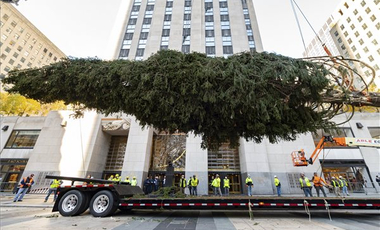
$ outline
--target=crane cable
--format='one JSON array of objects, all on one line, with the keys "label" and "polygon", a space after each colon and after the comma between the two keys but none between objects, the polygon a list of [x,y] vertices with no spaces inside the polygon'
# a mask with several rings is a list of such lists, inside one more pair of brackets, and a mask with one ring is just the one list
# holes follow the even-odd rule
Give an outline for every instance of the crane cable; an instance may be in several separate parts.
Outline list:
[{"label": "crane cable", "polygon": [[298,9],[314,33],[323,46],[325,45],[320,38],[307,18],[296,2],[295,0],[290,0],[292,7],[294,15],[295,16],[298,27],[302,40],[306,55],[307,53],[307,51],[303,35],[302,31],[298,18],[297,14],[295,10],[294,5],[295,4]]}]

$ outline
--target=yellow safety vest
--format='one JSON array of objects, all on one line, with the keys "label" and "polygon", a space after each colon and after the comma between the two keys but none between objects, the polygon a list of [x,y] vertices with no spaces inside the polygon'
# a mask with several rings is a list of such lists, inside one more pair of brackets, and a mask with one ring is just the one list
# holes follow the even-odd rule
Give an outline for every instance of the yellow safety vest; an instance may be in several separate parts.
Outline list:
[{"label": "yellow safety vest", "polygon": [[186,179],[184,178],[182,179],[181,177],[179,187],[186,187]]},{"label": "yellow safety vest", "polygon": [[129,179],[125,179],[125,181],[123,182],[130,183],[131,183]]},{"label": "yellow safety vest", "polygon": [[253,185],[253,180],[249,177],[246,178],[246,182],[245,182],[247,186],[250,181],[251,185]]},{"label": "yellow safety vest", "polygon": [[197,178],[193,179],[195,178],[191,179],[191,185],[192,187],[196,187],[199,183],[199,180]]},{"label": "yellow safety vest", "polygon": [[280,184],[280,180],[278,178],[274,178],[274,183],[277,188]]},{"label": "yellow safety vest", "polygon": [[131,184],[131,186],[137,186],[137,180],[136,179],[132,179]]},{"label": "yellow safety vest", "polygon": [[224,179],[224,188],[230,188],[229,183],[229,179]]},{"label": "yellow safety vest", "polygon": [[302,178],[299,178],[299,181],[301,185],[301,188],[306,187],[312,187],[311,186],[311,184],[308,178],[306,176],[304,179],[306,183],[306,185],[307,186],[303,185],[303,181]]},{"label": "yellow safety vest", "polygon": [[58,188],[60,184],[60,181],[56,179],[55,178],[50,186],[50,188]]},{"label": "yellow safety vest", "polygon": [[220,182],[221,182],[220,178],[215,178],[212,183],[212,186],[215,187],[220,187]]}]

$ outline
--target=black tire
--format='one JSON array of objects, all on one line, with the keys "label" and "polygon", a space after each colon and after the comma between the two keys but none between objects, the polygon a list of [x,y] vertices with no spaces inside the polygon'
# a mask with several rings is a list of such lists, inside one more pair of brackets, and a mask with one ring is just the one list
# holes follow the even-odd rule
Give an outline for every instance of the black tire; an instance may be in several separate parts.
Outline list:
[{"label": "black tire", "polygon": [[64,216],[75,216],[80,214],[83,213],[85,204],[86,202],[86,196],[81,192],[77,190],[71,190],[64,194],[60,200],[58,205],[58,209],[61,215]]},{"label": "black tire", "polygon": [[90,210],[91,214],[95,217],[105,217],[111,215],[117,210],[118,206],[118,202],[116,198],[114,197],[113,193],[107,190],[102,190],[95,194],[92,198],[90,202]]},{"label": "black tire", "polygon": [[82,209],[78,211],[78,214],[76,215],[79,215],[83,213],[89,208],[89,204],[91,199],[90,194],[88,194],[84,193],[84,204]]}]

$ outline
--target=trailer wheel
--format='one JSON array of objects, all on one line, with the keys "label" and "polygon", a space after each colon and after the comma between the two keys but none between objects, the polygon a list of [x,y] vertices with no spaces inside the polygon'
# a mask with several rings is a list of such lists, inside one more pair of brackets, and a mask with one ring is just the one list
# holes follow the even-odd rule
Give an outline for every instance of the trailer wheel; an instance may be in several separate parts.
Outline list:
[{"label": "trailer wheel", "polygon": [[84,199],[82,200],[84,200],[83,204],[84,202],[82,209],[78,211],[78,214],[76,215],[79,215],[85,212],[89,207],[89,205],[91,198],[89,194],[84,193],[83,195]]},{"label": "trailer wheel", "polygon": [[100,191],[94,195],[90,202],[90,210],[91,214],[95,217],[105,217],[111,215],[115,212],[118,207],[118,205],[117,201],[114,196],[113,193],[107,190],[104,190]]},{"label": "trailer wheel", "polygon": [[62,198],[61,198],[59,202],[58,209],[61,215],[64,216],[73,216],[81,214],[84,210],[85,201],[86,199],[82,192],[81,192],[77,190],[71,190],[64,194]]}]

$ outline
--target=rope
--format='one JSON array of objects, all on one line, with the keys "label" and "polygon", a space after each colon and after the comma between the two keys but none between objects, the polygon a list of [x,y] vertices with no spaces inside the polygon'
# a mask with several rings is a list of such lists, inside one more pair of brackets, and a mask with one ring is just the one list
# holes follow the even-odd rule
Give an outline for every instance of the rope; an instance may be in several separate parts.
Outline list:
[{"label": "rope", "polygon": [[324,199],[326,209],[328,213],[330,221],[332,221],[332,219],[330,213],[329,206],[328,202]]},{"label": "rope", "polygon": [[311,214],[308,206],[309,204],[305,199],[304,202],[305,211],[309,216],[309,220],[311,223]]},{"label": "rope", "polygon": [[251,222],[254,218],[252,208],[250,208],[254,205],[250,202],[250,199],[248,204],[249,210],[249,214]]},{"label": "rope", "polygon": [[297,14],[294,7],[293,0],[290,0],[291,2],[292,7],[294,15],[295,16],[298,27],[301,37],[305,52],[307,52],[307,51],[303,35],[302,30],[300,26],[300,25]]}]

